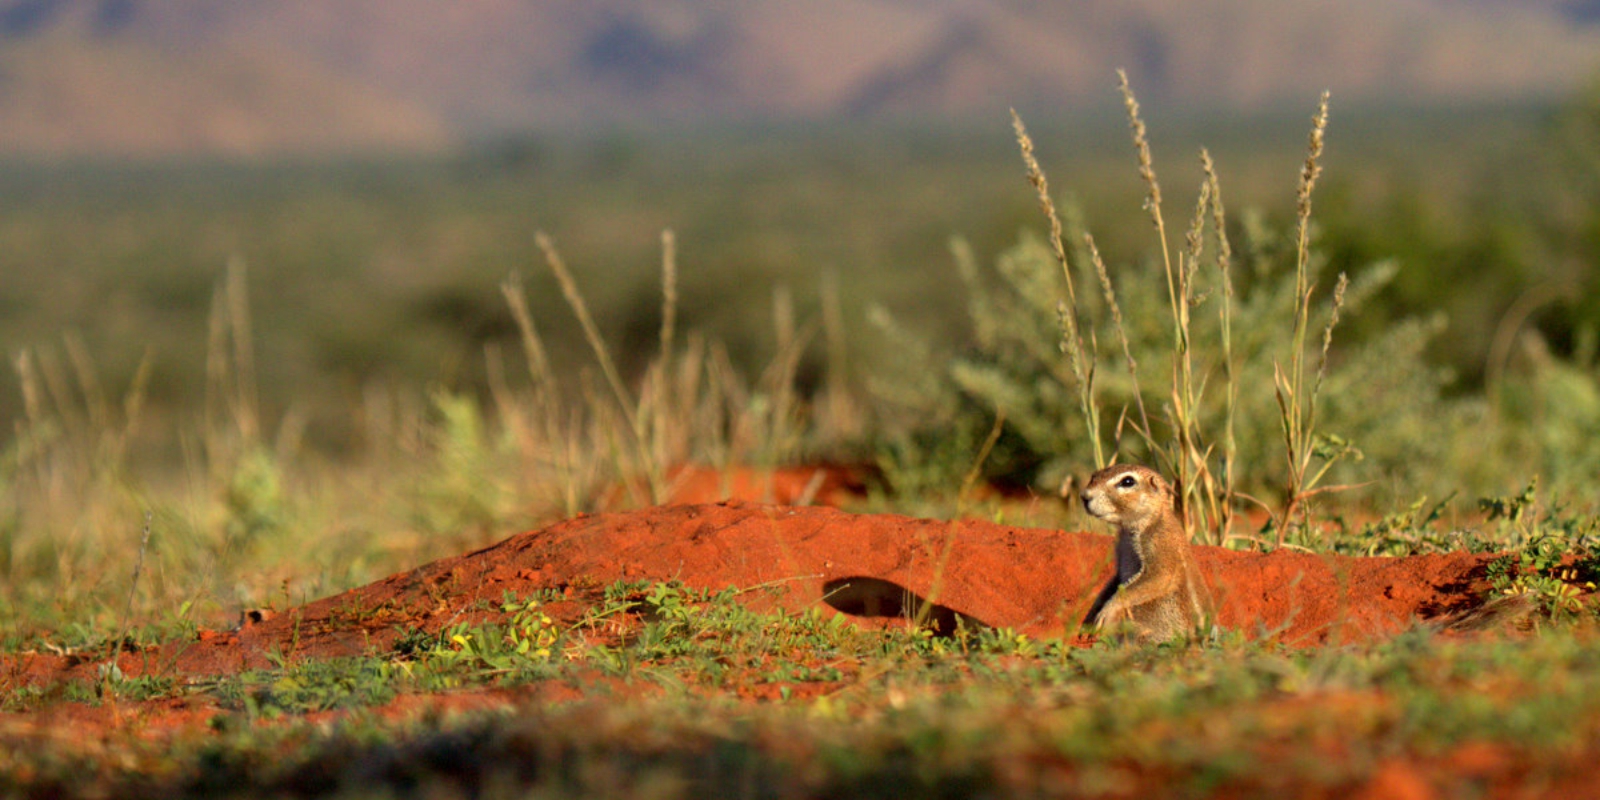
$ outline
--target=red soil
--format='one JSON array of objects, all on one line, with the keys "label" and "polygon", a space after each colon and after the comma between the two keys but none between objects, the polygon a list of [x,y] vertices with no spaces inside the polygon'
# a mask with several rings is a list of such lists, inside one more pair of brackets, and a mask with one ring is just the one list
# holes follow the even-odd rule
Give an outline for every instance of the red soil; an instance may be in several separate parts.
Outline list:
[{"label": "red soil", "polygon": [[[203,631],[198,639],[122,656],[119,665],[128,674],[208,675],[267,666],[269,652],[292,659],[357,655],[391,646],[400,628],[435,630],[473,617],[478,600],[497,601],[508,591],[524,595],[539,589],[562,589],[575,599],[548,607],[559,619],[579,616],[581,596],[616,580],[679,580],[691,587],[756,589],[743,595],[751,605],[798,610],[821,605],[868,624],[901,614],[909,594],[937,604],[935,619],[949,624],[958,616],[1042,638],[1074,635],[1093,598],[1111,573],[1110,535],[1009,527],[978,521],[951,522],[731,501],[717,504],[658,507],[630,512],[581,516],[468,554],[446,559],[225,632]],[[1195,554],[1217,601],[1219,624],[1254,637],[1271,637],[1294,646],[1361,641],[1395,633],[1410,625],[1475,607],[1487,555],[1459,553],[1402,558],[1364,558],[1279,552],[1264,555],[1197,546]],[[0,681],[43,684],[66,679],[91,679],[99,663],[44,654],[0,659]]]},{"label": "red soil", "polygon": [[[611,582],[679,580],[693,588],[746,588],[740,600],[762,607],[833,609],[862,624],[881,625],[906,609],[908,594],[937,603],[935,621],[950,624],[957,616],[1039,637],[1075,637],[1090,602],[1112,572],[1110,535],[1009,527],[978,521],[950,522],[732,501],[583,516],[293,609],[251,618],[236,631],[202,631],[196,639],[120,656],[118,664],[127,676],[152,673],[185,679],[269,666],[269,653],[291,660],[387,651],[402,628],[438,629],[480,617],[508,592],[558,589],[569,599],[545,605],[548,612],[563,622],[574,622]],[[1256,554],[1197,546],[1196,553],[1225,627],[1296,646],[1369,640],[1478,606],[1487,556],[1460,553],[1406,558],[1360,558],[1292,553]],[[199,696],[134,703],[55,703],[25,714],[0,714],[0,741],[96,751],[125,736],[157,740],[203,731],[220,710]],[[1459,748],[1436,759],[1386,764],[1361,789],[1368,798],[1428,797],[1434,778],[1458,776],[1470,761],[1488,785],[1514,785],[1519,769],[1499,747]],[[406,695],[377,713],[392,716],[577,699],[582,691],[560,681],[505,690],[488,689],[432,696]],[[0,687],[59,685],[71,679],[93,683],[103,659],[24,654],[0,657]],[[760,488],[788,499],[792,486],[780,482]],[[1303,713],[1339,713],[1337,698]]]}]

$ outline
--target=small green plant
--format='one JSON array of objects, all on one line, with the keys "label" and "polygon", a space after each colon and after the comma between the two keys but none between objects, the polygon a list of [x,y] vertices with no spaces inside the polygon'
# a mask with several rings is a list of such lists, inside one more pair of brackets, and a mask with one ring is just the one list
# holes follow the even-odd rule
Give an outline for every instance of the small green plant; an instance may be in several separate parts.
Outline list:
[{"label": "small green plant", "polygon": [[382,704],[393,699],[404,672],[395,665],[382,659],[367,657],[324,659],[306,659],[264,670],[249,670],[222,678],[203,686],[224,708],[243,712],[253,718],[304,714],[309,712],[356,708]]},{"label": "small green plant", "polygon": [[475,399],[440,390],[433,394],[432,403],[438,418],[431,443],[435,466],[418,492],[417,525],[430,534],[460,536],[469,532],[474,542],[488,535],[497,522],[509,516],[503,484],[495,479],[499,461],[496,445]]},{"label": "small green plant", "polygon": [[1042,651],[1039,642],[1010,628],[992,628],[986,627],[978,630],[973,644],[977,652],[1000,655],[1014,655],[1026,657],[1035,657],[1040,655]]},{"label": "small green plant", "polygon": [[1534,479],[1517,495],[1482,498],[1478,504],[1489,522],[1500,524],[1500,542],[1514,550],[1495,559],[1487,566],[1487,577],[1495,593],[1531,595],[1550,614],[1569,616],[1582,612],[1585,607],[1583,595],[1596,590],[1596,581],[1600,579],[1600,518],[1569,515],[1557,509],[1542,512],[1538,499],[1538,480]]},{"label": "small green plant", "polygon": [[1506,595],[1528,595],[1536,599],[1542,608],[1553,615],[1577,615],[1586,609],[1581,595],[1596,590],[1595,581],[1584,578],[1587,569],[1567,562],[1562,545],[1552,537],[1537,537],[1518,553],[1501,556],[1488,564],[1486,575],[1494,592]]},{"label": "small green plant", "polygon": [[1486,497],[1478,501],[1479,510],[1487,514],[1487,519],[1491,522],[1502,521],[1526,535],[1529,525],[1534,522],[1537,516],[1537,499],[1538,479],[1534,478],[1522,491],[1515,495]]},{"label": "small green plant", "polygon": [[139,701],[169,696],[175,693],[179,687],[178,681],[173,676],[150,674],[135,676],[128,676],[114,663],[107,662],[98,668],[100,683],[98,689],[102,698],[112,697],[120,701]]},{"label": "small green plant", "polygon": [[497,608],[501,615],[507,615],[503,621],[474,625],[459,623],[442,631],[429,647],[419,649],[414,638],[403,638],[396,646],[397,651],[415,652],[425,671],[438,673],[501,674],[534,668],[550,662],[556,653],[561,633],[555,623],[542,609],[538,598],[519,599],[508,593]]},{"label": "small green plant", "polygon": [[1342,518],[1336,518],[1339,530],[1327,544],[1330,550],[1337,553],[1368,556],[1406,556],[1427,553],[1492,548],[1482,538],[1470,538],[1465,531],[1458,529],[1441,531],[1437,526],[1456,494],[1452,494],[1435,503],[1430,503],[1427,496],[1420,496],[1404,510],[1386,515],[1375,521],[1365,523],[1352,533]]}]

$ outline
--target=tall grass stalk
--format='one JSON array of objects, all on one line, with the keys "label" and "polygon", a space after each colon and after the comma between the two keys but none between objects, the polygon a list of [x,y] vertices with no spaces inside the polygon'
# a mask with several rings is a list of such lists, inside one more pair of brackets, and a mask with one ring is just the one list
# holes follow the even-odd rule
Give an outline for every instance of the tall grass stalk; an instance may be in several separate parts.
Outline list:
[{"label": "tall grass stalk", "polygon": [[1078,304],[1072,271],[1065,249],[1061,220],[1050,193],[1047,179],[1035,156],[1033,142],[1015,109],[1011,113],[1013,128],[1025,164],[1027,178],[1036,191],[1039,206],[1049,225],[1049,243],[1063,274],[1066,298],[1057,308],[1062,332],[1061,346],[1067,357],[1075,380],[1080,408],[1084,416],[1086,430],[1092,446],[1096,468],[1104,467],[1107,462],[1101,437],[1099,410],[1094,387],[1096,360],[1094,344],[1083,337],[1078,315]]},{"label": "tall grass stalk", "polygon": [[[1175,261],[1169,244],[1163,209],[1161,188],[1140,107],[1124,71],[1118,70],[1118,86],[1127,112],[1130,136],[1135,148],[1139,174],[1148,189],[1144,204],[1159,243],[1172,329],[1171,377],[1166,408],[1171,438],[1164,443],[1157,439],[1144,403],[1137,368],[1109,273],[1091,237],[1085,236],[1085,247],[1095,265],[1130,376],[1138,418],[1133,426],[1157,460],[1172,474],[1178,490],[1180,514],[1191,537],[1204,522],[1220,520],[1221,491],[1209,465],[1210,448],[1203,443],[1198,416],[1205,385],[1195,383],[1191,309],[1198,303],[1194,280],[1202,260],[1208,213],[1214,225],[1214,180],[1201,183],[1194,216],[1185,238],[1185,246]],[[1225,238],[1225,229],[1218,229],[1215,236]],[[1213,523],[1206,528],[1221,531]]]},{"label": "tall grass stalk", "polygon": [[[1194,283],[1203,257],[1206,223],[1219,221],[1212,203],[1217,189],[1214,179],[1200,185],[1194,216],[1185,236],[1185,247],[1174,261],[1169,243],[1162,205],[1162,193],[1139,104],[1123,70],[1117,70],[1118,86],[1127,112],[1130,135],[1135,148],[1139,173],[1147,188],[1145,206],[1158,240],[1167,288],[1172,330],[1171,381],[1167,409],[1171,437],[1164,446],[1157,440],[1145,414],[1140,413],[1144,426],[1139,432],[1158,459],[1171,471],[1177,488],[1179,513],[1191,538],[1202,525],[1212,533],[1212,540],[1220,543],[1225,531],[1218,523],[1224,515],[1220,509],[1231,490],[1210,469],[1211,448],[1205,442],[1200,429],[1199,412],[1204,397],[1204,384],[1195,381],[1191,310],[1199,301]],[[1215,237],[1226,240],[1226,228],[1217,227]],[[1231,303],[1231,298],[1224,296],[1223,304]]]},{"label": "tall grass stalk", "polygon": [[206,358],[207,383],[205,425],[202,441],[206,462],[213,473],[212,479],[224,481],[247,451],[260,445],[262,433],[254,358],[254,336],[248,293],[246,267],[242,258],[229,261],[224,279],[214,292],[209,318]]},{"label": "tall grass stalk", "polygon": [[[1138,364],[1111,276],[1092,236],[1084,234],[1082,252],[1092,263],[1132,386],[1133,419],[1125,407],[1117,425],[1119,451],[1123,424],[1133,427],[1158,465],[1171,473],[1177,490],[1180,514],[1191,538],[1203,529],[1211,542],[1222,543],[1231,535],[1238,473],[1235,422],[1239,403],[1233,333],[1235,302],[1226,216],[1216,167],[1208,151],[1200,151],[1201,179],[1193,214],[1177,251],[1168,242],[1161,189],[1139,104],[1123,70],[1117,73],[1140,177],[1147,188],[1143,205],[1158,240],[1170,323],[1170,384],[1165,395],[1165,431],[1158,435],[1145,404]],[[1292,327],[1287,367],[1274,360],[1274,386],[1288,465],[1286,500],[1276,520],[1280,533],[1314,494],[1340,487],[1318,488],[1333,463],[1354,450],[1340,439],[1316,435],[1317,401],[1327,369],[1328,354],[1349,282],[1342,275],[1334,291],[1317,364],[1312,368],[1306,339],[1313,320],[1314,269],[1311,258],[1311,197],[1318,176],[1328,113],[1328,94],[1320,98],[1298,187]],[[1013,111],[1012,119],[1029,178],[1049,223],[1051,249],[1067,278],[1061,317],[1064,343],[1078,387],[1078,400],[1090,432],[1097,466],[1106,463],[1099,430],[1100,411],[1093,384],[1096,351],[1093,329],[1084,330],[1061,233],[1061,224],[1025,127]],[[1218,306],[1217,350],[1203,354],[1210,364],[1197,364],[1193,308],[1213,297]],[[1217,369],[1224,383],[1218,415],[1207,395],[1208,377]],[[1205,264],[1215,263],[1215,276],[1203,278],[1221,291],[1201,291],[1200,284]],[[1220,435],[1206,430],[1219,415]],[[1206,254],[1208,238],[1215,242],[1215,255]],[[1322,458],[1320,469],[1312,469],[1313,458]]]},{"label": "tall grass stalk", "polygon": [[[1306,363],[1306,338],[1312,317],[1311,306],[1315,285],[1310,252],[1312,197],[1320,172],[1329,107],[1329,93],[1323,92],[1315,115],[1297,191],[1295,308],[1287,372],[1278,361],[1274,363],[1274,386],[1284,440],[1288,471],[1284,505],[1275,521],[1279,545],[1298,516],[1300,525],[1308,525],[1308,501],[1317,494],[1340,488],[1317,485],[1334,463],[1350,448],[1320,447],[1315,429],[1318,397],[1325,374],[1332,333],[1338,321],[1349,279],[1342,273],[1334,291],[1329,319],[1323,332],[1319,363],[1314,375],[1309,375]],[[1320,454],[1325,462],[1315,474],[1310,472],[1312,458]]]},{"label": "tall grass stalk", "polygon": [[518,330],[527,371],[532,384],[530,397],[519,401],[507,387],[494,393],[500,420],[516,443],[523,462],[521,473],[528,493],[546,493],[553,484],[559,499],[558,506],[566,517],[586,510],[598,478],[594,460],[584,455],[592,449],[583,444],[584,423],[576,410],[568,409],[551,368],[546,348],[529,309],[520,275],[514,271],[500,286]]},{"label": "tall grass stalk", "polygon": [[623,416],[630,434],[630,447],[648,485],[652,502],[664,501],[667,492],[663,466],[655,461],[648,444],[651,438],[644,427],[645,421],[622,378],[576,283],[550,237],[541,231],[536,234],[536,243],[543,253],[562,290],[564,297],[578,320],[585,336],[598,362],[618,409]]},{"label": "tall grass stalk", "polygon": [[135,601],[153,526],[153,512],[147,509],[144,514],[144,519],[140,544],[133,568],[127,601],[124,607],[119,633],[113,642],[109,662],[114,665],[118,654],[124,647],[131,622]]},{"label": "tall grass stalk", "polygon": [[1194,286],[1194,277],[1203,256],[1203,236],[1210,203],[1210,184],[1201,182],[1194,215],[1185,239],[1186,246],[1179,257],[1173,280],[1168,285],[1177,292],[1173,298],[1175,341],[1171,401],[1175,451],[1171,458],[1178,466],[1173,470],[1179,481],[1180,513],[1190,534],[1204,520],[1202,504],[1209,510],[1215,506],[1214,482],[1209,469],[1210,447],[1204,444],[1199,427],[1198,413],[1204,386],[1196,387],[1194,375],[1191,310],[1197,302]]},{"label": "tall grass stalk", "polygon": [[550,372],[549,359],[542,338],[539,334],[527,304],[525,292],[519,273],[513,271],[501,286],[501,291],[517,326],[527,367],[535,389],[541,393],[550,393],[553,377]]},{"label": "tall grass stalk", "polygon": [[848,348],[837,273],[830,270],[822,274],[820,282],[821,312],[827,369],[823,404],[824,416],[819,426],[825,437],[839,441],[861,435],[864,422],[859,409],[853,401],[849,388]]},{"label": "tall grass stalk", "polygon": [[1232,317],[1235,298],[1231,266],[1232,255],[1230,242],[1227,236],[1226,213],[1219,180],[1213,160],[1208,150],[1201,148],[1201,163],[1206,182],[1211,189],[1212,226],[1217,239],[1216,266],[1222,292],[1218,310],[1220,327],[1223,378],[1225,382],[1220,487],[1215,507],[1216,517],[1215,535],[1218,542],[1226,542],[1232,530],[1237,448],[1235,421],[1238,390],[1232,340]]},{"label": "tall grass stalk", "polygon": [[674,343],[678,297],[676,242],[674,232],[669,229],[662,231],[662,319],[659,336],[659,353],[652,371],[653,375],[650,425],[653,462],[657,469],[664,469],[670,457],[668,450],[666,412],[671,406]]}]

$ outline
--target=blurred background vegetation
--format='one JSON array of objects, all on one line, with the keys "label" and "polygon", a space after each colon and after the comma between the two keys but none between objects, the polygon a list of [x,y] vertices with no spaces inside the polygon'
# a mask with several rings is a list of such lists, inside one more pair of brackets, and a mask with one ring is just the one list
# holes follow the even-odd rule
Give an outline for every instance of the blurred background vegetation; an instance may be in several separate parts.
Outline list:
[{"label": "blurred background vegetation", "polygon": [[[436,387],[487,398],[485,347],[515,353],[520,335],[498,284],[519,274],[558,372],[575,372],[590,360],[586,345],[534,243],[534,230],[546,230],[565,253],[624,371],[636,379],[655,350],[661,320],[659,232],[671,227],[680,243],[679,326],[722,341],[739,367],[757,371],[775,351],[774,293],[789,293],[801,318],[819,318],[822,286],[838,282],[851,380],[878,373],[905,355],[866,322],[866,309],[879,304],[935,349],[957,350],[972,339],[967,297],[948,244],[959,235],[985,265],[1042,225],[1003,118],[981,128],[945,129],[889,125],[838,130],[794,126],[722,131],[714,135],[513,138],[450,156],[361,161],[0,168],[0,247],[8,275],[0,285],[0,339],[70,371],[69,342],[92,359],[103,391],[127,387],[148,352],[152,370],[135,459],[171,462],[174,430],[204,410],[209,314],[231,263],[246,275],[262,416],[274,426],[290,415],[304,425],[303,447],[336,458],[361,450],[363,406],[382,393],[418,402]],[[1404,319],[1437,317],[1443,326],[1427,346],[1428,363],[1450,371],[1446,395],[1482,392],[1485,379],[1548,357],[1590,367],[1597,307],[1592,265],[1600,249],[1598,93],[1590,92],[1559,105],[1335,110],[1315,216],[1325,277],[1393,262],[1395,278],[1342,323],[1335,350],[1348,354]],[[1198,147],[1211,148],[1237,225],[1254,213],[1265,229],[1283,231],[1292,219],[1294,180],[1302,158],[1306,113],[1166,117],[1156,108],[1151,121],[1157,164],[1171,197],[1182,197],[1199,183]],[[1038,120],[1031,123],[1046,167],[1112,264],[1139,264],[1155,252],[1132,150],[1115,113],[1092,120]],[[0,418],[24,416],[18,372],[0,374]],[[825,349],[819,340],[806,350],[798,379],[808,393],[821,385]]]},{"label": "blurred background vegetation", "polygon": [[[1080,524],[1055,489],[1095,465],[1058,346],[1056,265],[1004,111],[1019,107],[1071,230],[1092,232],[1117,288],[1154,417],[1166,398],[1170,337],[1159,253],[1112,71],[1125,64],[1142,99],[1176,249],[1202,179],[1197,152],[1209,147],[1220,175],[1239,298],[1239,489],[1275,505],[1287,489],[1271,372],[1286,334],[1284,276],[1293,276],[1296,187],[1317,89],[1335,89],[1311,232],[1321,326],[1338,273],[1353,280],[1332,344],[1319,430],[1361,451],[1335,465],[1328,482],[1357,485],[1329,507],[1368,517],[1456,493],[1465,516],[1478,496],[1512,496],[1537,478],[1550,502],[1593,503],[1600,430],[1600,83],[1590,82],[1600,34],[1591,2],[1311,3],[1271,14],[1258,4],[1091,3],[1070,14],[1005,3],[698,4],[501,4],[454,17],[419,39],[388,3],[351,2],[332,20],[314,3],[143,4],[94,0],[11,0],[0,13],[0,337],[11,365],[0,379],[0,623],[73,607],[84,630],[106,628],[151,511],[157,552],[143,604],[182,619],[323,594],[572,513],[657,500],[671,465],[845,461],[881,470],[876,508],[955,514],[956,496],[992,429],[998,437],[981,470],[999,488],[1042,500],[1042,524]],[[1096,338],[1108,439],[1133,398],[1092,271],[1071,240],[1083,312]],[[539,242],[542,231],[569,267],[617,370],[611,382]],[[1200,375],[1218,399],[1221,353],[1209,320],[1197,328]],[[676,303],[664,349],[663,230],[672,230]],[[856,37],[862,18],[901,31],[899,38]],[[1195,305],[1211,321],[1222,287],[1208,286]],[[1124,431],[1122,457],[1154,458]]]}]

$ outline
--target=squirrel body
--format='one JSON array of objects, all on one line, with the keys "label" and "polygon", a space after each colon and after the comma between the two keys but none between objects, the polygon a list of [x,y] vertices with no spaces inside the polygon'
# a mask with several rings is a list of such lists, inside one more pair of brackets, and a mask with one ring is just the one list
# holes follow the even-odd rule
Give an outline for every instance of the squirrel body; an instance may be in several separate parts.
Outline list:
[{"label": "squirrel body", "polygon": [[1138,465],[1115,465],[1096,472],[1089,480],[1080,496],[1090,515],[1116,526],[1116,573],[1100,593],[1084,622],[1105,633],[1129,624],[1140,639],[1162,641],[1199,632],[1215,618],[1212,600],[1189,548],[1189,543],[1176,510],[1176,494],[1157,472]]}]

